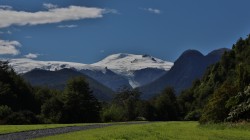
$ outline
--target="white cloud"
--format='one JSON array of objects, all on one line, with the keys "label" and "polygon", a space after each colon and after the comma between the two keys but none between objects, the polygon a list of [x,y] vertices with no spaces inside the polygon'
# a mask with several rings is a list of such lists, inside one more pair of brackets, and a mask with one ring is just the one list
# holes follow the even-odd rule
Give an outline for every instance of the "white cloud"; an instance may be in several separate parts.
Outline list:
[{"label": "white cloud", "polygon": [[0,5],[0,9],[9,10],[13,9],[12,8],[12,6],[6,5]]},{"label": "white cloud", "polygon": [[161,14],[161,10],[152,8],[144,8],[142,9],[151,13],[157,14]]},{"label": "white cloud", "polygon": [[21,44],[17,41],[12,41],[0,40],[0,55],[4,55],[8,54],[15,55],[19,54],[19,50],[16,48],[21,46]]},{"label": "white cloud", "polygon": [[49,9],[53,9],[58,8],[58,5],[53,4],[49,3],[44,3],[43,6],[44,8]]},{"label": "white cloud", "polygon": [[106,51],[104,50],[100,50],[100,53],[104,53]]},{"label": "white cloud", "polygon": [[37,58],[40,54],[36,54],[30,53],[26,55],[23,56],[27,58],[33,59]]},{"label": "white cloud", "polygon": [[75,28],[79,26],[77,25],[60,25],[56,27],[60,28]]},{"label": "white cloud", "polygon": [[16,11],[8,9],[0,9],[0,28],[3,28],[8,27],[12,25],[17,25],[21,26],[28,25],[36,25],[40,24],[57,23],[64,21],[75,20],[79,20],[89,18],[99,18],[103,17],[103,14],[110,13],[116,13],[116,11],[114,10],[105,9],[97,8],[93,8],[77,6],[70,6],[66,8],[61,8],[49,9],[46,11],[31,12],[21,11]]}]

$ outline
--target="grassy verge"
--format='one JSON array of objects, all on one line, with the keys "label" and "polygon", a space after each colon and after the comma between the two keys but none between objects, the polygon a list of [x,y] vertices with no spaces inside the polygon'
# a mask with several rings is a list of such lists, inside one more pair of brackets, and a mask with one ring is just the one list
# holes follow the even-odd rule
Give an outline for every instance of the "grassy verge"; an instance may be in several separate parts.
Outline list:
[{"label": "grassy verge", "polygon": [[250,131],[249,127],[243,128],[245,127],[229,127],[221,125],[211,125],[201,126],[196,122],[159,122],[157,123],[146,124],[128,125],[120,125],[103,128],[84,131],[81,131],[70,133],[47,137],[37,139],[40,140],[51,140],[49,139],[58,140],[56,139],[65,140],[80,140],[84,139],[91,140],[110,140],[114,139],[125,140],[174,140],[178,139],[181,140],[222,140],[250,140]]},{"label": "grassy verge", "polygon": [[0,125],[0,134],[10,133],[14,132],[18,132],[32,130],[40,129],[55,128],[59,127],[74,126],[87,125],[89,124],[41,124],[39,125]]}]

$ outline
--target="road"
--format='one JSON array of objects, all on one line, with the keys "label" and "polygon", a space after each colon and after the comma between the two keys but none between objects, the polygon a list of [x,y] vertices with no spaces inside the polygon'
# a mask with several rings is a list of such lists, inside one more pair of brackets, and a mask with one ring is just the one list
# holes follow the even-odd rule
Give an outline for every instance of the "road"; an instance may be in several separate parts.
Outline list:
[{"label": "road", "polygon": [[4,134],[0,135],[0,140],[24,140],[36,138],[48,136],[62,134],[71,132],[87,130],[92,129],[101,128],[116,125],[124,125],[135,124],[150,123],[148,122],[129,122],[125,123],[118,123],[100,124],[96,124],[81,126],[75,126],[63,127],[57,128],[45,129],[33,130],[29,131],[19,132]]}]

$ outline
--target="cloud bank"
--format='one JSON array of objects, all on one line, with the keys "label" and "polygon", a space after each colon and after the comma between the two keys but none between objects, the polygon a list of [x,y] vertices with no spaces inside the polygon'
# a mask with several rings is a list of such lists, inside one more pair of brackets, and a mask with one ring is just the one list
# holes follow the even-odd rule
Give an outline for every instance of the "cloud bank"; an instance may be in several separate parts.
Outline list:
[{"label": "cloud bank", "polygon": [[[115,10],[97,8],[93,8],[78,6],[68,6],[70,7],[62,8],[55,8],[49,9],[46,11],[31,12],[21,11],[17,11],[10,9],[0,9],[0,28],[3,28],[8,27],[12,25],[17,25],[21,26],[28,25],[35,25],[53,23],[58,23],[64,21],[74,20],[78,20],[90,18],[99,18],[103,17],[103,14],[110,13],[115,13]],[[46,5],[49,7],[51,6]]]},{"label": "cloud bank", "polygon": [[19,50],[16,48],[21,46],[21,44],[17,41],[10,41],[0,40],[0,55],[8,55],[6,54],[10,55],[8,54],[12,55],[16,55],[19,54]]}]

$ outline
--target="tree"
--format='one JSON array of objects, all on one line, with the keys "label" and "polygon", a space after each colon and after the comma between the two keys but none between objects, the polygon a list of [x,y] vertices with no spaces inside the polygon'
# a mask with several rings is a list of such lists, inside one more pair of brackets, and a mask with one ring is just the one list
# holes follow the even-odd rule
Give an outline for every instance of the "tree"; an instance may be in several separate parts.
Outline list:
[{"label": "tree", "polygon": [[5,122],[7,117],[11,114],[13,113],[11,108],[5,105],[1,105],[0,108],[0,124],[3,124],[7,122]]},{"label": "tree", "polygon": [[47,100],[46,101],[41,107],[41,116],[44,123],[58,123],[62,122],[63,108],[63,103],[60,99],[56,97],[53,97]]},{"label": "tree", "polygon": [[230,111],[226,120],[229,121],[233,121],[233,122],[242,120],[249,121],[250,119],[250,86],[248,86],[246,90],[244,92],[240,92],[235,96],[232,97],[228,102],[234,103],[231,106],[231,111]]},{"label": "tree", "polygon": [[202,115],[199,121],[201,122],[199,123],[206,123],[210,122],[215,123],[223,122],[227,116],[230,110],[226,106],[227,102],[235,93],[236,92],[236,88],[231,85],[233,84],[228,83],[224,83],[221,87],[217,89],[211,98],[206,105],[203,110]]},{"label": "tree", "polygon": [[139,93],[138,89],[134,89],[126,88],[127,87],[120,89],[120,90],[115,96],[113,99],[113,101],[105,107],[103,109],[102,113],[102,117],[104,121],[131,121],[139,119],[137,118],[140,117],[145,117],[143,116],[139,116],[142,115],[143,110],[139,110],[143,108],[141,108],[139,109],[141,101],[140,98],[140,91]]},{"label": "tree", "polygon": [[169,121],[178,120],[178,106],[175,94],[174,93],[174,89],[172,88],[167,88],[163,90],[161,94],[157,96],[154,100],[154,107],[155,107],[157,112],[157,116],[158,120],[165,121]]},{"label": "tree", "polygon": [[89,84],[86,82],[84,77],[77,77],[69,80],[65,89],[64,94],[63,100],[64,102],[64,115],[63,115],[65,123],[78,123],[91,122],[95,122],[99,121],[100,117],[100,105],[97,99],[93,96],[92,91],[90,91]]},{"label": "tree", "polygon": [[13,111],[26,110],[36,111],[38,107],[35,101],[34,97],[32,93],[32,87],[23,80],[21,76],[17,75],[13,70],[8,64],[8,62],[4,62],[0,61],[0,78],[1,76],[0,83],[0,105],[6,105],[10,107]]}]

